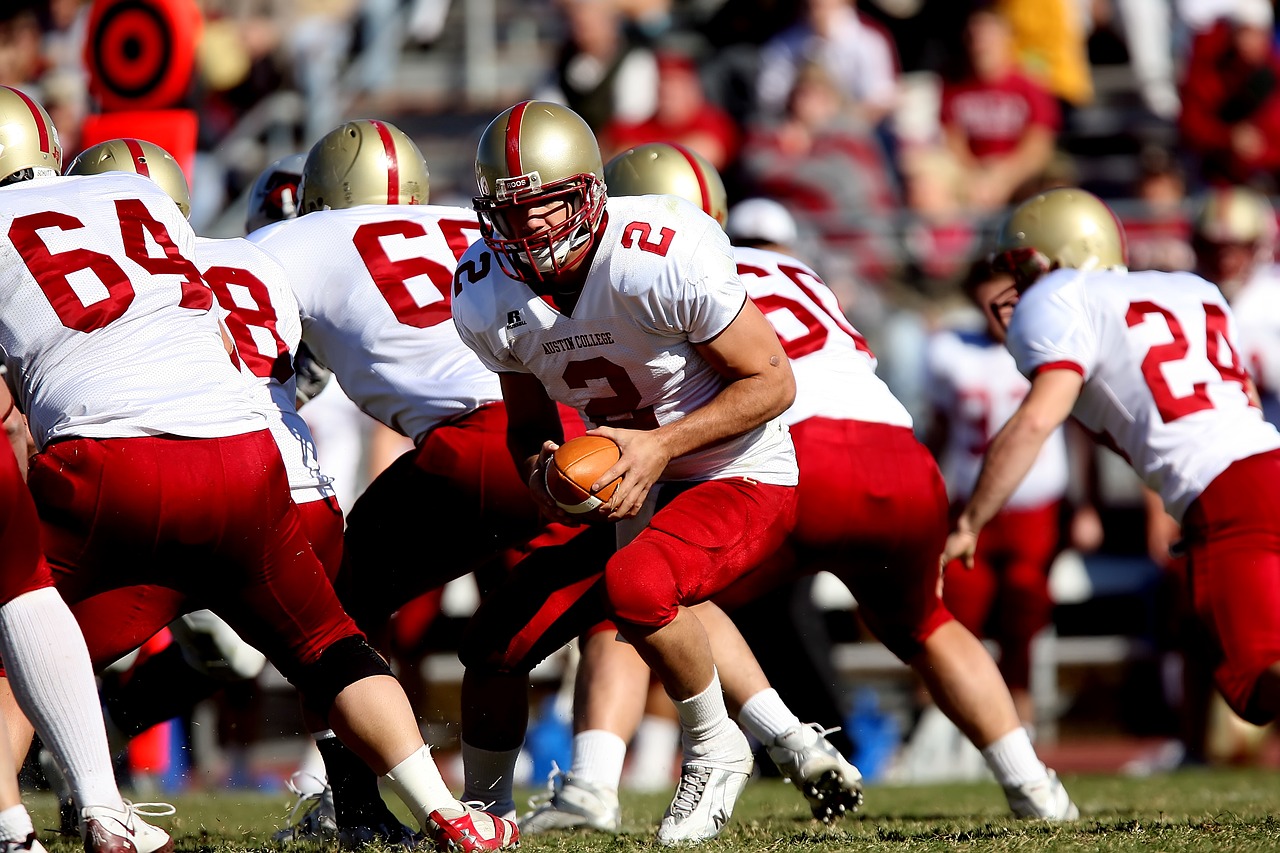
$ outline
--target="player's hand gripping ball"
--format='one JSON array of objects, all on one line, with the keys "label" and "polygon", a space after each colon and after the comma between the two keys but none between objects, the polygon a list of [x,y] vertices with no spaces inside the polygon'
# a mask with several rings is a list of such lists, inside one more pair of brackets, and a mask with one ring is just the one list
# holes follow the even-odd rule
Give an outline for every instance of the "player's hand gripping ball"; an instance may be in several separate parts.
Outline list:
[{"label": "player's hand gripping ball", "polygon": [[583,515],[596,512],[609,500],[621,479],[617,478],[596,492],[591,492],[591,487],[620,457],[620,449],[612,440],[601,436],[581,436],[566,442],[556,450],[546,468],[546,485],[548,492],[562,510],[573,515]]}]

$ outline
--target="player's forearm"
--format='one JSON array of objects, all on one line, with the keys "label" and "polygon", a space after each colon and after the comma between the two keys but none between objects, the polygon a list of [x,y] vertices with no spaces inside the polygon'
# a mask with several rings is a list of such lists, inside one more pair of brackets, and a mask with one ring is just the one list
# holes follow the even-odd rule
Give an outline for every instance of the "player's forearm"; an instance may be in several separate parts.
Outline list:
[{"label": "player's forearm", "polygon": [[661,435],[671,459],[737,436],[752,430],[784,412],[793,402],[795,394],[794,378],[788,369],[771,375],[759,375],[741,378],[730,383],[712,401],[679,420],[661,427],[657,432]]},{"label": "player's forearm", "polygon": [[957,521],[956,529],[967,532],[978,532],[1002,509],[1033,465],[1045,441],[1058,425],[1050,419],[1019,411],[1005,425],[991,441],[973,494]]}]

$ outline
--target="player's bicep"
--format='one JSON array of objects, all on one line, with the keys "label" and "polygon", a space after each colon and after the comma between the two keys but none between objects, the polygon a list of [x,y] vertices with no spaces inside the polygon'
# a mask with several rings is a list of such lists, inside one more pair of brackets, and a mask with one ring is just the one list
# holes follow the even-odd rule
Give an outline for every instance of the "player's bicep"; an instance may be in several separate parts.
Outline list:
[{"label": "player's bicep", "polygon": [[791,386],[794,394],[794,382],[789,361],[774,329],[754,302],[746,300],[738,314],[720,334],[710,340],[695,345],[700,354],[719,372],[730,380],[759,377],[781,382]]}]

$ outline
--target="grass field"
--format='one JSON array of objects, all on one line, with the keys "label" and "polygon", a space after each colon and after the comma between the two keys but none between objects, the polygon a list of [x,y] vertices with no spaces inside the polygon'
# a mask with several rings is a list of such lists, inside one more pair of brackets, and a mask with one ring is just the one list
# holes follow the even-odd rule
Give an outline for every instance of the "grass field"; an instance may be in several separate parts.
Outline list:
[{"label": "grass field", "polygon": [[[1084,776],[1065,779],[1084,816],[1078,823],[1057,826],[1018,822],[1006,817],[1003,797],[993,784],[868,788],[866,803],[859,815],[828,828],[811,820],[800,796],[783,782],[755,781],[747,789],[722,837],[707,847],[721,852],[806,850],[819,851],[855,850],[870,853],[932,853],[936,851],[1018,851],[1022,853],[1057,853],[1061,851],[1141,851],[1147,853],[1187,851],[1280,851],[1280,779],[1274,771],[1238,771],[1204,770],[1140,780],[1114,776]],[[282,849],[269,839],[288,811],[290,800],[284,795],[222,792],[174,797],[178,814],[155,821],[172,831],[179,851],[214,853]],[[613,853],[657,849],[652,833],[667,801],[663,796],[623,796],[624,834],[620,837],[574,833],[532,837],[523,842],[523,851]],[[28,797],[37,828],[56,826],[56,807],[49,795],[33,794]],[[81,849],[78,841],[41,833],[50,853],[75,853]],[[288,848],[308,853],[321,849],[319,845],[297,844]]]}]

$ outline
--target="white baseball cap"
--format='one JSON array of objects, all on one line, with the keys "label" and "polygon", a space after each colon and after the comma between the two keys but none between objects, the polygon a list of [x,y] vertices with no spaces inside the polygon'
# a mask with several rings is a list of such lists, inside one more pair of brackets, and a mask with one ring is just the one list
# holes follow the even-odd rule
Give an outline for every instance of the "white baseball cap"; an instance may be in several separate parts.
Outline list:
[{"label": "white baseball cap", "polygon": [[727,216],[726,231],[733,242],[756,241],[787,245],[793,244],[798,239],[798,228],[795,220],[786,208],[778,202],[765,198],[755,198],[742,201],[731,208]]}]

